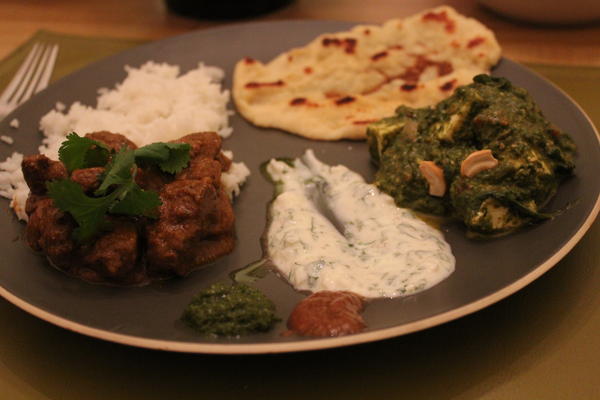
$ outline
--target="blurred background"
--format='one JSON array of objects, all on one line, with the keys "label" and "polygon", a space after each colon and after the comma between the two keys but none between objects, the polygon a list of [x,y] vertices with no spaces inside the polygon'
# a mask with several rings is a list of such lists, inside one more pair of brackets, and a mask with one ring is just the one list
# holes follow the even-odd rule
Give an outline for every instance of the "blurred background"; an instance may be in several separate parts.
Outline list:
[{"label": "blurred background", "polygon": [[[448,3],[462,13],[478,19],[495,32],[506,56],[518,61],[586,65],[600,65],[600,52],[594,50],[600,46],[600,26],[597,22],[600,17],[600,1],[594,0],[547,1],[541,0],[452,0],[446,1],[422,0],[300,0],[218,1],[168,0],[172,11],[164,0],[0,0],[0,59],[41,28],[65,33],[153,40],[219,24],[253,20],[318,19],[379,23],[391,18],[408,16],[426,8]],[[500,16],[499,12],[517,19]],[[535,23],[524,23],[524,19]],[[186,18],[180,12],[191,16]]]}]

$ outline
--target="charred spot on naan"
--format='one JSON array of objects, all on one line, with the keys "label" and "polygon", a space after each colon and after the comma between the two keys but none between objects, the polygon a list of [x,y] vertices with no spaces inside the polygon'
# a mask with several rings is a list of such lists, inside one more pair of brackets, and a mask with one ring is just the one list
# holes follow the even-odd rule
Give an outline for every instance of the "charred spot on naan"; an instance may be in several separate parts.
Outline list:
[{"label": "charred spot on naan", "polygon": [[455,85],[457,81],[458,80],[455,79],[448,81],[439,87],[441,91],[449,91],[453,89],[454,89]]},{"label": "charred spot on naan", "polygon": [[354,102],[356,100],[354,97],[350,96],[345,96],[336,100],[335,99],[335,104],[339,106],[342,105]]},{"label": "charred spot on naan", "polygon": [[481,44],[485,42],[485,38],[479,36],[470,40],[467,44],[467,48],[469,48],[470,49],[480,45]]},{"label": "charred spot on naan", "polygon": [[324,47],[337,47],[343,49],[345,53],[350,54],[354,54],[357,43],[357,39],[349,37],[341,39],[334,37],[330,38],[328,37],[324,37],[321,42]]},{"label": "charred spot on naan", "polygon": [[296,97],[292,99],[289,101],[290,106],[300,106],[315,107],[319,107],[319,104],[308,100],[307,98],[301,97]]},{"label": "charred spot on naan", "polygon": [[371,56],[371,60],[376,61],[380,59],[388,56],[388,51],[381,51]]},{"label": "charred spot on naan", "polygon": [[405,83],[400,86],[400,90],[407,91],[407,92],[412,91],[416,89],[417,89],[418,85],[411,83]]},{"label": "charred spot on naan", "polygon": [[308,99],[301,97],[297,97],[299,98],[295,98],[290,101],[290,105],[293,106],[301,105],[306,104],[307,100]]},{"label": "charred spot on naan", "polygon": [[445,10],[436,13],[436,12],[432,11],[425,13],[422,17],[422,21],[427,22],[431,21],[435,22],[444,23],[445,29],[448,33],[454,33],[456,29],[456,23],[454,19],[450,18]]},{"label": "charred spot on naan", "polygon": [[408,82],[418,82],[423,74],[427,68],[432,67],[436,67],[438,77],[446,76],[454,71],[452,63],[447,61],[434,61],[422,55],[417,55],[414,64],[410,67],[403,73],[396,77],[396,79],[402,79]]},{"label": "charred spot on naan", "polygon": [[256,81],[249,82],[245,84],[245,88],[249,89],[253,89],[265,87],[280,87],[285,85],[285,82],[282,80],[276,80],[278,81],[266,82],[254,82]]},{"label": "charred spot on naan", "polygon": [[368,125],[370,124],[378,121],[378,119],[369,119],[367,120],[355,120],[351,122],[355,125]]}]

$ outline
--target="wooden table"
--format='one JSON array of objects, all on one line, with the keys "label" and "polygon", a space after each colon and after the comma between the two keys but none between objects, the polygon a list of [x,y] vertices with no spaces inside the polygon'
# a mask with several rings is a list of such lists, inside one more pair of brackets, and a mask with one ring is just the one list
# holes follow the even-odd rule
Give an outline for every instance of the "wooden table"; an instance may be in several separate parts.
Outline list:
[{"label": "wooden table", "polygon": [[[600,25],[564,28],[537,27],[514,23],[498,17],[479,6],[475,0],[451,0],[447,1],[425,0],[294,0],[288,7],[253,20],[298,19],[323,19],[380,23],[390,18],[407,16],[425,8],[445,3],[453,6],[460,12],[480,20],[495,32],[506,56],[517,61],[600,66]],[[158,39],[198,29],[214,26],[222,22],[199,21],[169,14],[162,0],[87,0],[83,1],[65,0],[2,0],[0,6],[0,59],[7,54],[37,30],[43,28],[67,33],[150,39]]]},{"label": "wooden table", "polygon": [[[593,251],[600,241],[600,224],[597,220],[589,232],[561,263],[525,289],[484,310],[438,327],[414,334],[371,344],[319,352],[265,356],[212,356],[166,353],[133,348],[92,339],[51,325],[35,318],[0,298],[0,399],[22,400],[77,399],[255,399],[315,399],[319,398],[368,399],[410,398],[415,399],[600,399],[600,385],[597,372],[600,368],[600,309],[598,253]],[[81,35],[147,39],[158,39],[223,23],[189,19],[169,14],[161,0],[0,0],[0,58],[5,56],[40,28]],[[517,61],[564,65],[600,66],[600,26],[561,28],[536,27],[513,23],[481,9],[474,1],[447,1],[461,12],[478,19],[495,31],[506,56]],[[429,0],[296,0],[286,8],[253,20],[298,19],[327,19],[378,23],[390,18],[406,16],[442,2]]]}]

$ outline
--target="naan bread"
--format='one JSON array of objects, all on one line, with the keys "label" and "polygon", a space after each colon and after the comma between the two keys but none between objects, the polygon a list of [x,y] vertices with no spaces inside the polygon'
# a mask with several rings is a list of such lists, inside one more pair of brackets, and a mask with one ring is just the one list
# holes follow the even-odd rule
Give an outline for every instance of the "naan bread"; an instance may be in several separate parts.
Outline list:
[{"label": "naan bread", "polygon": [[321,35],[305,46],[285,52],[266,64],[248,57],[239,61],[234,70],[233,96],[239,112],[255,125],[282,129],[308,138],[321,140],[364,139],[367,124],[392,114],[399,105],[418,107],[433,105],[452,94],[455,87],[470,83],[474,75],[489,72],[499,59],[501,50],[492,32],[476,20],[464,17],[450,7],[442,6],[407,18],[390,20],[382,25],[360,25],[347,32],[330,33]]}]

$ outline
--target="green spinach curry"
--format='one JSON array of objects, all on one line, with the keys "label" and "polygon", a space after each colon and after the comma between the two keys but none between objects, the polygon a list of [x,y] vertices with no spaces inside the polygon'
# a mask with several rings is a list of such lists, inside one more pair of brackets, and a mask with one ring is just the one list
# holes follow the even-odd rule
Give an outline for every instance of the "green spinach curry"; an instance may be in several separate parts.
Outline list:
[{"label": "green spinach curry", "polygon": [[525,89],[514,86],[505,78],[477,75],[472,84],[457,88],[454,94],[433,108],[414,109],[402,106],[397,109],[395,115],[372,124],[367,129],[368,142],[373,162],[378,166],[375,184],[393,197],[398,205],[429,214],[457,217],[465,223],[472,234],[493,235],[508,233],[551,216],[539,210],[555,193],[560,182],[574,171],[575,144],[570,137],[547,121],[539,108]]}]

